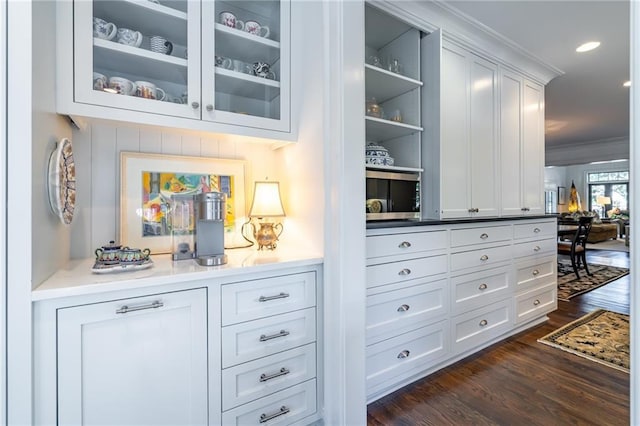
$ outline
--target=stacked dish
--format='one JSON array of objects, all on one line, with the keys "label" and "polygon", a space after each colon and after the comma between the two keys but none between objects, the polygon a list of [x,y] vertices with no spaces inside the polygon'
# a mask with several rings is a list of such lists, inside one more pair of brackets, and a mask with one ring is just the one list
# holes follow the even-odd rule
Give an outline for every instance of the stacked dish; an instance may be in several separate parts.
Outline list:
[{"label": "stacked dish", "polygon": [[365,164],[369,165],[384,166],[393,166],[394,162],[394,158],[390,156],[388,150],[384,146],[373,144],[375,143],[370,143],[366,146],[365,159]]}]

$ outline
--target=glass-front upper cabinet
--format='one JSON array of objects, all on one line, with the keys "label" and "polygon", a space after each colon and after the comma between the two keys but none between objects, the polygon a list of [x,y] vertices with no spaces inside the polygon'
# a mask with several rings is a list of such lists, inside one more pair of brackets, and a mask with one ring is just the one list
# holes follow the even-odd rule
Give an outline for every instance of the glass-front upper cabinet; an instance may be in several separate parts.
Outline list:
[{"label": "glass-front upper cabinet", "polygon": [[200,29],[201,3],[189,0],[92,0],[94,1],[74,1],[74,92],[75,102],[189,118],[200,118]]},{"label": "glass-front upper cabinet", "polygon": [[289,132],[290,126],[290,1],[262,0],[202,1],[202,98],[204,107],[202,113],[203,120],[207,120]]}]

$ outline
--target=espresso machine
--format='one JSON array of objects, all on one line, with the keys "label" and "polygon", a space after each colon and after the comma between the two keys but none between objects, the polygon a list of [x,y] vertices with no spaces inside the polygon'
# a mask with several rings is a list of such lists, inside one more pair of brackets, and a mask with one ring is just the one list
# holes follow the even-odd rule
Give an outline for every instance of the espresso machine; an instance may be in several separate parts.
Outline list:
[{"label": "espresso machine", "polygon": [[195,230],[195,259],[198,264],[205,266],[212,266],[221,265],[227,263],[227,257],[224,253],[224,220],[225,216],[226,194],[219,192],[204,192],[196,195],[195,206],[196,219]]}]

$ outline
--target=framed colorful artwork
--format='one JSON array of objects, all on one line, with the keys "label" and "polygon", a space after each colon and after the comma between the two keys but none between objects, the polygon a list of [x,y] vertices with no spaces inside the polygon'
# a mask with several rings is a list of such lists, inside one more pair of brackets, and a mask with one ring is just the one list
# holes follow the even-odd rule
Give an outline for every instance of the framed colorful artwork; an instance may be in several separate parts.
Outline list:
[{"label": "framed colorful artwork", "polygon": [[245,200],[244,161],[202,157],[193,157],[131,152],[122,152],[120,157],[121,175],[120,220],[120,241],[122,245],[138,248],[149,248],[152,254],[171,253],[171,220],[172,196],[178,195],[182,197],[212,191],[226,193],[225,230],[225,241],[235,238],[246,218],[245,211]]}]

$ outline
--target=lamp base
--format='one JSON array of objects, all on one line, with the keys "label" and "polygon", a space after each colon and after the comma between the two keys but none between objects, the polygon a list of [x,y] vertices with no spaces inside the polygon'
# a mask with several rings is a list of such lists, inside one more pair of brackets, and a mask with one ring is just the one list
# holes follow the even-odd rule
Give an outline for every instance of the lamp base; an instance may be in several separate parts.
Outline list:
[{"label": "lamp base", "polygon": [[[260,223],[260,227],[257,232],[255,232],[254,236],[258,245],[258,250],[266,249],[269,250],[274,250],[277,245],[278,238],[282,232],[282,226],[280,223],[276,224],[265,222]],[[277,234],[276,231],[279,227],[279,231]]]}]

